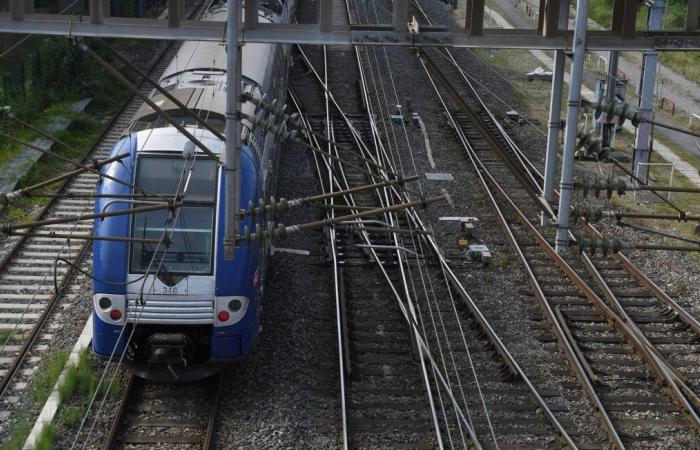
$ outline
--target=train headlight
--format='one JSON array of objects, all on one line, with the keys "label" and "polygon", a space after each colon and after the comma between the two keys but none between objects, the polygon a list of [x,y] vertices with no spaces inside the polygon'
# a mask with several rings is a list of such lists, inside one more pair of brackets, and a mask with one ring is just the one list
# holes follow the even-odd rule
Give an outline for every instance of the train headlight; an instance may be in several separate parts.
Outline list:
[{"label": "train headlight", "polygon": [[112,306],[112,302],[110,298],[106,297],[101,297],[98,302],[101,309],[106,310],[110,310],[108,309]]},{"label": "train headlight", "polygon": [[116,324],[120,325],[124,323],[126,314],[126,299],[124,295],[112,294],[95,294],[93,298],[93,310],[97,317],[103,322],[110,324]]},{"label": "train headlight", "polygon": [[247,297],[241,296],[223,296],[215,298],[215,311],[216,325],[221,326],[226,326],[235,324],[243,318],[247,312],[250,301]]}]

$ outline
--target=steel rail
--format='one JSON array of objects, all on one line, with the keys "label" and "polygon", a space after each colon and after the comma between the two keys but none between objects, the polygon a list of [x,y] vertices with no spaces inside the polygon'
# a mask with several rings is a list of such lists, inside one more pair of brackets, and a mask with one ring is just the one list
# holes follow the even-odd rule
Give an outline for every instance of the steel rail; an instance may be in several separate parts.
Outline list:
[{"label": "steel rail", "polygon": [[[598,416],[602,421],[610,440],[617,448],[622,449],[624,446],[612,423],[588,374],[561,326],[538,281],[529,263],[515,237],[497,201],[489,188],[487,180],[491,182],[490,174],[485,168],[471,146],[458,123],[442,98],[441,94],[433,82],[434,89],[457,135],[485,190],[511,247],[516,254],[526,273],[534,296],[537,301],[557,340],[558,344],[587,396],[596,408]],[[424,66],[429,77],[437,68],[434,64]],[[444,77],[437,79],[447,81]]]},{"label": "steel rail", "polygon": [[[386,270],[374,248],[369,248],[369,252],[378,264],[377,266],[385,279],[395,298],[400,311],[407,322],[417,342],[418,350],[421,354],[421,366],[429,398],[432,405],[432,397],[424,364],[426,357],[438,375],[436,380],[447,389],[447,384],[432,356],[428,353],[428,348],[423,339],[415,318],[402,302],[400,294]],[[359,134],[334,98],[310,61],[306,58],[307,65],[314,74],[321,87],[328,92],[328,98],[338,111],[352,133],[359,148],[369,155],[369,150],[359,137]],[[473,437],[473,445],[477,448],[482,448],[466,418],[459,407],[453,395],[447,390],[448,395],[458,414],[462,423]],[[333,183],[340,189],[348,189],[347,185],[343,186],[334,174]],[[366,242],[371,245],[371,241],[367,233],[363,231],[361,235]],[[346,196],[349,205],[353,205],[352,193]],[[333,170],[328,161],[323,161],[332,175]],[[439,448],[443,448],[439,433],[437,437],[440,443]],[[431,407],[434,419],[434,408]],[[341,174],[344,178],[341,165]]]},{"label": "steel rail", "polygon": [[[657,378],[661,383],[669,388],[668,394],[675,403],[679,404],[686,414],[690,422],[696,429],[700,431],[700,418],[680,389],[684,387],[682,382],[676,378],[670,367],[657,357],[655,353],[643,342],[635,334],[631,327],[609,308],[586,283],[551,246],[514,203],[507,194],[491,175],[486,168],[482,165],[484,171],[499,194],[511,207],[516,213],[518,219],[527,231],[565,274],[570,281],[580,290],[604,318],[624,336],[629,345],[633,347],[642,358],[648,368]],[[499,152],[503,159],[508,157]]]},{"label": "steel rail", "polygon": [[[138,422],[126,421],[126,416],[130,412],[129,403],[140,400],[136,397],[140,386],[150,382],[134,375],[130,375],[115,414],[110,426],[108,434],[103,446],[103,450],[112,450],[121,447],[118,445],[123,434],[123,428],[130,426],[139,426]],[[224,375],[220,372],[209,379],[199,381],[194,383],[207,383],[206,391],[209,396],[207,400],[208,407],[206,424],[201,430],[201,441],[197,444],[201,450],[210,450],[214,447],[217,413],[223,386]],[[162,443],[176,444],[178,435],[169,434],[163,437]],[[153,442],[143,442],[142,444],[152,448]],[[183,433],[189,432],[189,426],[183,426]],[[138,446],[138,442],[128,444]],[[185,433],[180,436],[187,437]],[[190,441],[187,445],[193,445]]]},{"label": "steel rail", "polygon": [[[651,290],[654,294],[662,303],[675,312],[682,321],[696,332],[700,337],[700,322],[674,301],[644,274],[623,254],[618,252],[613,255],[616,258],[623,264],[628,271],[644,285]],[[508,139],[512,149],[516,152],[517,158],[521,165],[520,169],[530,176],[531,182],[541,190],[540,184],[543,180],[543,176],[535,166],[514,143],[489,111],[490,114],[499,131]],[[477,99],[484,109],[488,110],[483,100],[466,78],[453,57],[453,64],[460,72],[471,92]],[[577,222],[593,236],[602,239],[603,237],[592,224],[580,218]],[[663,215],[658,217],[678,219],[681,216]],[[629,213],[630,218],[634,216],[634,213]],[[645,219],[652,215],[643,215]],[[552,212],[548,208],[543,211]],[[501,153],[502,157],[507,157],[505,154]],[[555,196],[559,194],[555,189]],[[555,221],[557,217],[551,216]],[[538,201],[540,196],[536,196]],[[448,54],[451,52],[447,50]],[[616,165],[620,166],[618,162]]]},{"label": "steel rail", "polygon": [[4,397],[11,382],[26,358],[30,350],[37,340],[41,331],[52,313],[58,300],[68,286],[68,282],[74,273],[76,268],[80,263],[87,252],[89,247],[90,241],[86,241],[79,251],[59,283],[58,288],[53,293],[40,317],[32,329],[28,337],[24,342],[7,372],[0,383],[0,398]]},{"label": "steel rail", "polygon": [[[637,268],[622,253],[616,253],[615,257],[619,259],[630,273],[651,290],[659,300],[676,313],[682,321],[700,336],[700,323],[666,294]],[[466,78],[462,70],[452,56],[453,66],[458,69],[472,93],[478,100],[482,107],[486,109],[499,130],[509,142],[520,164],[520,168],[530,179],[534,186],[541,189],[538,180],[542,181],[542,175],[537,169],[508,136],[490,112],[484,102]],[[666,361],[654,346],[650,343],[632,320],[627,316],[621,304],[616,300],[609,300],[613,304],[617,304],[619,311],[625,313],[625,322],[632,324],[634,330],[636,329],[646,345],[666,364],[677,379],[681,387],[688,395],[697,408],[700,404],[700,398],[685,384],[677,370]],[[579,223],[593,235],[602,238],[601,234],[587,221],[579,219]],[[604,293],[608,299],[614,296],[601,277],[598,283]],[[670,249],[666,246],[638,245],[638,249]],[[675,248],[681,251],[698,251],[698,247],[689,246]],[[596,274],[592,273],[590,269],[595,267],[587,264],[584,259],[584,266],[592,277],[596,280]],[[500,152],[502,158],[507,158],[506,153]],[[540,201],[539,196],[532,198]],[[551,212],[548,208],[544,211]],[[555,190],[555,196],[559,192]]]},{"label": "steel rail", "polygon": [[[454,397],[449,382],[445,383],[442,373],[433,360],[431,350],[427,345],[425,336],[421,336],[416,325],[412,345],[413,351],[413,345],[417,346],[417,352],[420,360],[423,379],[426,385],[433,423],[439,448],[442,448],[444,444],[430,384],[429,376],[425,363],[424,352],[428,355],[432,363],[433,374],[439,377],[446,392],[452,401],[457,415],[463,414]],[[374,153],[368,152],[369,157],[379,165],[383,148],[373,113],[370,99],[370,90],[358,46],[353,46],[356,61],[359,72],[363,99],[367,112],[367,118],[371,126]],[[395,252],[401,277],[404,294],[406,298],[409,312],[414,323],[419,322],[416,313],[416,307],[410,291],[404,265],[404,256],[400,250],[399,234],[393,232],[391,236],[394,243]],[[458,425],[465,427],[472,443],[477,447],[481,445],[472,424],[467,422],[463,424],[458,421]],[[394,204],[394,199],[390,198],[386,190],[376,189],[376,195],[382,205],[389,205]],[[396,215],[392,214],[385,214],[391,226],[395,227],[398,221]],[[360,135],[353,133],[354,140],[361,142]],[[385,179],[388,175],[389,170],[383,169],[382,174]],[[387,163],[391,163],[389,158],[385,158]],[[346,4],[349,10],[349,2],[346,0]],[[361,148],[368,149],[363,144]],[[376,250],[373,246],[372,251]]]},{"label": "steel rail", "polygon": [[[448,277],[449,281],[470,310],[472,316],[476,319],[485,335],[502,358],[505,364],[511,372],[516,374],[521,378],[537,404],[541,407],[546,417],[570,448],[576,448],[575,444],[542,397],[512,356],[469,295],[450,267],[430,233],[421,220],[412,210],[407,210],[409,217],[425,236],[430,248],[439,260]],[[409,200],[407,193],[398,191],[392,186],[391,188],[395,196]]]},{"label": "steel rail", "polygon": [[[539,393],[502,341],[454,273],[428,229],[418,216],[413,210],[409,209],[406,212],[417,228],[421,229],[431,249],[440,262],[450,282],[469,309],[471,314],[477,321],[481,329],[492,344],[497,353],[501,356],[503,361],[513,373],[517,374],[523,381],[528,390],[549,421],[565,443],[571,448],[577,448],[575,444],[544,399]],[[350,130],[359,138],[359,134],[345,116],[342,109],[335,101],[332,95],[328,95],[345,120]],[[315,75],[317,80],[325,90],[325,85],[309,60],[305,58],[308,67]],[[398,191],[395,187],[391,186],[392,191],[397,198],[405,198],[408,202],[410,199],[407,193]],[[363,142],[358,139],[359,146],[367,150]],[[375,254],[375,259],[379,261]]]},{"label": "steel rail", "polygon": [[105,450],[111,450],[111,449],[116,441],[117,433],[123,417],[125,416],[127,402],[131,395],[135,385],[138,381],[138,377],[132,374],[129,377],[124,391],[115,415],[115,419],[113,420],[103,448]]}]

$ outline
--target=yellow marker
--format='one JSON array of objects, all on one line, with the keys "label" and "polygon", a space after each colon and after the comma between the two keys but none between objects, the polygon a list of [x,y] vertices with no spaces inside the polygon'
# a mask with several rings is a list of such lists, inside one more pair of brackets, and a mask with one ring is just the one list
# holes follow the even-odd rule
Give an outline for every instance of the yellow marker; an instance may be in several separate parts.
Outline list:
[{"label": "yellow marker", "polygon": [[458,244],[461,247],[468,247],[469,245],[469,241],[466,239],[459,239]]}]

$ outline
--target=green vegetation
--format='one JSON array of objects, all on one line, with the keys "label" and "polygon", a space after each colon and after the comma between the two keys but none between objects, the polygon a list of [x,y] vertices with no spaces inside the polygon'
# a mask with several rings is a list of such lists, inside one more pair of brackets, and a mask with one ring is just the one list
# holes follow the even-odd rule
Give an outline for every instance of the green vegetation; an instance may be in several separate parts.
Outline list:
[{"label": "green vegetation", "polygon": [[11,335],[12,334],[12,330],[8,329],[2,329],[4,330],[0,330],[0,345],[3,345],[8,339]]},{"label": "green vegetation", "polygon": [[[681,74],[690,80],[696,80],[700,79],[700,52],[662,52],[660,56],[661,62],[676,72]],[[683,28],[685,24],[685,17],[687,10],[687,0],[666,0],[666,5],[663,20],[663,27],[669,29],[674,29]],[[613,0],[591,0],[589,11],[589,16],[599,24],[605,28],[610,28],[612,20],[612,9]],[[637,29],[647,29],[648,7],[643,6],[639,8],[637,18]]]},{"label": "green vegetation", "polygon": [[68,399],[75,394],[78,395],[82,403],[86,403],[91,399],[94,394],[98,384],[98,375],[91,367],[89,350],[86,348],[80,352],[77,364],[68,368],[64,382],[59,388],[59,395],[60,403],[64,403]]},{"label": "green vegetation", "polygon": [[[70,117],[73,121],[68,129],[54,133],[57,138],[68,144],[68,148],[55,143],[52,151],[75,160],[82,159],[101,132],[104,119],[115,113],[128,96],[128,91],[97,65],[68,38],[31,38],[5,58],[12,57],[13,63],[0,65],[0,106],[9,105],[16,116],[40,128],[45,128],[51,119],[58,115]],[[73,168],[45,154],[28,174],[18,184],[18,189]],[[47,202],[42,198],[23,198],[15,201],[7,208],[3,209],[4,219],[10,221],[28,221],[31,209]],[[0,131],[12,135],[22,141],[30,141],[38,137],[33,131],[22,127],[15,122],[7,120],[0,120]],[[5,139],[0,141],[0,166],[15,158],[22,149],[21,145]],[[84,112],[76,113],[69,109],[70,104],[90,96],[92,101]],[[2,43],[10,44],[0,40],[0,51],[4,50]],[[103,51],[97,46],[98,54]],[[108,55],[102,55],[109,60]]]},{"label": "green vegetation", "polygon": [[[99,364],[96,358],[92,356],[87,347],[80,352],[77,364],[69,367],[62,385],[58,387],[59,395],[59,409],[55,418],[56,429],[59,434],[78,425],[85,415],[89,404],[97,389],[100,373]],[[121,391],[120,377],[116,377],[110,391],[113,398],[117,399]],[[103,395],[107,388],[106,384],[100,387],[99,393]]]},{"label": "green vegetation", "polygon": [[46,424],[37,438],[34,450],[51,450],[54,448],[55,428],[53,424]]},{"label": "green vegetation", "polygon": [[34,378],[32,385],[31,394],[34,401],[38,403],[44,403],[49,396],[64,367],[70,353],[64,349],[51,355],[41,370]]},{"label": "green vegetation", "polygon": [[21,450],[27,437],[30,433],[33,426],[32,422],[30,421],[28,417],[23,417],[20,421],[15,427],[14,431],[11,435],[9,440],[2,445],[2,450]]}]

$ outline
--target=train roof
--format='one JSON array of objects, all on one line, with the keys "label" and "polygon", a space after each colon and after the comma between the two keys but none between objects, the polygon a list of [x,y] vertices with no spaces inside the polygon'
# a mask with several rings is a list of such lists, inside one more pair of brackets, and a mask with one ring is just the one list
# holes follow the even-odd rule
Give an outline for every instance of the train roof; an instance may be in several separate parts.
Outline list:
[{"label": "train roof", "polygon": [[[143,153],[182,152],[190,149],[195,148],[199,154],[205,154],[202,150],[193,145],[188,138],[181,133],[174,127],[165,127],[143,130],[133,134],[136,139],[137,153]],[[186,127],[186,129],[215,154],[219,155],[223,153],[225,144],[215,136],[210,131],[194,127]]]}]

